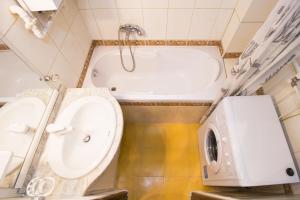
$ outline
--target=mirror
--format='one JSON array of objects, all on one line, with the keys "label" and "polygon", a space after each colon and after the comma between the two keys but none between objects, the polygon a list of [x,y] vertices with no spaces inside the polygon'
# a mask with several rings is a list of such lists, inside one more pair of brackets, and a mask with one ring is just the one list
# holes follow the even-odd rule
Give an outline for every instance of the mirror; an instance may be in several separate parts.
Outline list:
[{"label": "mirror", "polygon": [[[34,141],[42,119],[45,113],[48,104],[54,91],[48,83],[44,81],[39,74],[33,71],[31,67],[24,62],[19,56],[4,43],[0,40],[0,189],[7,188],[16,188],[16,183],[20,176],[20,172],[24,170],[24,164],[27,158],[32,158],[35,151],[31,151],[34,153],[29,153]],[[34,144],[34,145],[38,145],[39,140]]]}]

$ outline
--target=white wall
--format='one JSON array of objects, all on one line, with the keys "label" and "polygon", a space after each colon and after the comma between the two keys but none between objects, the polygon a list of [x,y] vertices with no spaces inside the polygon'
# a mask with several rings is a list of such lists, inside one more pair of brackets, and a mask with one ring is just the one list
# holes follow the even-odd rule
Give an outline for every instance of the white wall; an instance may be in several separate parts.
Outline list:
[{"label": "white wall", "polygon": [[242,52],[253,37],[257,31],[266,19],[268,15],[276,4],[278,0],[239,0],[233,14],[228,26],[222,39],[223,49],[224,47],[225,52]]},{"label": "white wall", "polygon": [[130,23],[137,24],[144,28],[148,37],[138,39],[180,39],[184,40],[191,39],[220,40],[232,15],[234,7],[236,6],[237,0],[125,0],[77,0],[78,6],[91,34],[93,39],[117,39],[117,32],[120,24]]},{"label": "white wall", "polygon": [[72,0],[64,0],[64,4],[62,8],[58,13],[47,36],[43,39],[38,39],[29,31],[24,28],[24,24],[21,19],[13,15],[9,11],[9,6],[17,3],[13,0],[2,0],[0,3],[0,17],[1,21],[0,26],[0,38],[14,51],[35,71],[41,74],[47,74],[58,73],[60,76],[64,84],[68,87],[75,87],[80,75],[91,42],[91,38],[77,7],[76,1]]},{"label": "white wall", "polygon": [[[291,86],[288,80],[295,75],[295,71],[292,65],[289,65],[282,70],[274,77],[263,86],[265,94],[273,95],[272,96],[278,108],[280,115],[284,115],[290,113],[289,115],[283,118],[283,123],[285,127],[288,138],[291,144],[292,150],[292,154],[293,152],[299,167],[300,165],[300,114],[299,116],[300,108],[300,92],[298,95],[295,91]],[[295,193],[300,194],[300,184],[296,184],[291,187]],[[297,61],[300,62],[300,57]],[[288,116],[291,116],[289,119]]]}]

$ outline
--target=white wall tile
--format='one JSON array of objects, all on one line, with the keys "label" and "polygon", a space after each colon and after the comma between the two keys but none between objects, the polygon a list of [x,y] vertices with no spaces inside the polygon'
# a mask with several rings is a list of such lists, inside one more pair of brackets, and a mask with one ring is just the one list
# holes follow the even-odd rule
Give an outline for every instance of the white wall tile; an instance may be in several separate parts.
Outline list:
[{"label": "white wall tile", "polygon": [[300,150],[300,136],[299,132],[300,116],[296,116],[289,119],[285,120],[284,125],[285,123],[285,126],[289,139],[291,143],[293,152],[299,152]]},{"label": "white wall tile", "polygon": [[49,73],[50,74],[58,74],[60,77],[60,79],[66,87],[76,87],[77,83],[78,79],[79,81],[79,76],[75,73],[74,72],[71,65],[67,62],[64,56],[60,53],[59,53],[56,58],[53,65],[50,70]]},{"label": "white wall tile", "polygon": [[76,4],[77,2],[73,0],[64,0],[63,2],[62,11],[67,23],[69,24],[67,25],[71,25],[72,24],[77,12],[77,4]]},{"label": "white wall tile", "polygon": [[135,24],[140,26],[143,27],[143,18],[142,9],[119,9],[120,24],[126,24],[130,23],[131,24]]},{"label": "white wall tile", "polygon": [[[282,95],[281,98],[278,98],[277,103],[278,108],[281,114],[282,115],[286,115],[286,114],[294,111],[295,110],[299,110],[300,108],[300,103],[298,95],[296,94],[290,86],[289,84],[285,84],[287,85],[284,87],[278,87],[281,88],[280,93],[285,93],[285,95]],[[287,79],[283,81],[285,82],[283,83],[287,82],[288,79]],[[282,90],[286,90],[282,92],[281,92]],[[288,77],[291,78],[292,76]],[[278,91],[277,92],[278,94]]]},{"label": "white wall tile", "polygon": [[142,0],[142,4],[143,8],[168,8],[168,4],[169,0]]},{"label": "white wall tile", "polygon": [[240,23],[239,19],[236,13],[237,12],[233,12],[233,14],[227,27],[225,31],[224,35],[222,39],[222,43],[225,50],[228,46],[229,46],[232,40],[234,35],[237,30]]},{"label": "white wall tile", "polygon": [[[288,113],[292,114],[296,113],[295,111],[300,109],[300,102],[299,97],[290,85],[287,80],[288,80],[295,75],[295,71],[292,65],[287,65],[274,77],[264,84],[263,87],[265,94],[271,95],[279,111],[278,115],[285,115]],[[295,158],[298,165],[300,164],[300,137],[299,130],[300,116],[295,116],[284,120],[283,123],[288,139],[291,145],[291,152],[294,153]],[[300,194],[300,184],[292,184],[292,189],[294,194]]]},{"label": "white wall tile", "polygon": [[[99,29],[93,27],[95,22],[89,22],[93,16],[87,12],[81,12],[93,38],[102,38],[99,36],[102,31],[103,39],[117,39],[117,32],[119,24],[130,23],[134,23],[146,27],[148,34],[149,32],[148,38],[164,39],[163,27],[164,19],[157,16],[157,15],[162,16],[163,11],[152,11],[146,9],[163,9],[168,8],[167,22],[167,39],[213,39],[220,40],[224,36],[223,43],[229,42],[233,41],[233,35],[224,34],[228,24],[231,30],[225,32],[231,32],[234,34],[236,30],[231,29],[233,23],[229,23],[231,17],[234,9],[237,4],[238,0],[153,0],[117,0],[113,1],[109,0],[89,0],[93,8],[112,8],[117,7],[117,14],[113,13],[112,9],[94,9],[96,19]],[[84,0],[78,0],[79,7],[85,8],[86,7]],[[254,24],[253,27],[258,27],[258,24]],[[194,12],[193,22],[191,17]],[[239,21],[238,14],[235,18]],[[248,0],[251,2],[260,0]],[[154,24],[154,18],[158,22]],[[246,25],[241,27],[248,29]],[[108,17],[108,15],[112,15],[114,17]],[[273,2],[277,0],[269,0]],[[248,44],[248,40],[244,43]],[[261,3],[263,6],[265,3]],[[195,10],[194,8],[200,8]],[[198,9],[206,10],[202,11]],[[250,34],[246,34],[248,37]]]},{"label": "white wall tile", "polygon": [[236,11],[237,13],[239,18],[241,19],[246,13],[252,2],[252,0],[239,0],[237,4],[235,12]]},{"label": "white wall tile", "polygon": [[72,32],[70,31],[67,36],[63,44],[61,51],[64,56],[68,62],[69,63],[71,64],[72,68],[72,69],[78,76],[81,73],[86,55],[84,55],[79,43],[76,39]]},{"label": "white wall tile", "polygon": [[119,26],[119,20],[118,13],[116,9],[96,9],[98,10],[94,10],[94,16],[96,17],[96,21],[100,29],[103,39],[117,39],[118,30]]},{"label": "white wall tile", "polygon": [[191,26],[189,38],[192,39],[211,39],[211,35],[212,29],[215,23],[216,18],[218,14],[218,10],[216,9],[195,9],[193,14]]},{"label": "white wall tile", "polygon": [[[33,71],[46,75],[48,73],[59,73],[66,84],[71,87],[75,86],[81,72],[91,40],[83,19],[79,13],[78,7],[85,9],[89,8],[88,1],[80,0],[76,1],[72,0],[65,0],[62,9],[56,16],[48,33],[45,38],[39,39],[30,31],[25,29],[23,21],[21,19],[14,16],[8,11],[8,6],[16,4],[14,0],[6,0],[0,2],[0,16],[1,20],[0,27],[0,34],[5,42],[7,44],[12,48]],[[6,32],[6,35],[3,36],[2,32]]]},{"label": "white wall tile", "polygon": [[166,38],[167,18],[167,9],[145,9],[143,10],[144,18],[144,28],[146,33],[146,37],[149,39],[164,39]]},{"label": "white wall tile", "polygon": [[116,0],[117,6],[119,8],[141,8],[142,6],[141,0]]},{"label": "white wall tile", "polygon": [[169,8],[194,8],[195,2],[195,0],[187,0],[181,1],[183,0],[169,0]]},{"label": "white wall tile", "polygon": [[71,27],[71,30],[73,34],[76,38],[79,43],[81,48],[82,48],[84,55],[86,56],[89,50],[91,42],[91,37],[83,20],[80,14],[78,13]]},{"label": "white wall tile", "polygon": [[5,36],[8,41],[19,51],[32,63],[37,70],[44,74],[48,72],[53,62],[58,50],[53,41],[48,35],[42,40],[35,37],[32,32],[29,31],[24,28],[24,24],[22,20],[18,19],[16,23],[12,26]]},{"label": "white wall tile", "polygon": [[263,23],[241,23],[238,29],[235,34],[234,33],[233,39],[229,46],[225,47],[226,51],[231,52],[242,52],[246,47],[254,36],[255,34],[262,24]]},{"label": "white wall tile", "polygon": [[195,7],[198,8],[220,8],[220,7],[222,0],[197,0],[196,3]]},{"label": "white wall tile", "polygon": [[116,8],[116,4],[114,0],[89,0],[90,6],[92,8]]},{"label": "white wall tile", "polygon": [[219,7],[224,8],[235,8],[237,4],[238,0],[222,0],[221,6]]},{"label": "white wall tile", "polygon": [[211,34],[211,39],[221,40],[223,36],[227,26],[228,25],[230,20],[233,13],[233,9],[219,9],[218,12],[216,20],[213,28]]},{"label": "white wall tile", "polygon": [[261,22],[265,21],[265,20],[273,8],[276,4],[278,0],[270,0],[266,1],[256,0],[239,0],[238,5],[237,3],[236,11],[238,15],[241,22]]},{"label": "white wall tile", "polygon": [[62,44],[67,34],[70,29],[70,27],[66,21],[66,20],[64,17],[62,12],[58,12],[56,16],[54,21],[51,27],[50,26],[49,34],[50,36],[53,40],[57,46],[57,47],[61,47]]},{"label": "white wall tile", "polygon": [[90,0],[77,0],[77,7],[80,9],[89,9],[90,8],[89,1]]},{"label": "white wall tile", "polygon": [[1,18],[0,27],[0,33],[2,33],[4,35],[8,30],[11,25],[16,21],[17,18],[18,17],[10,13],[9,6],[18,4],[13,0],[3,0],[5,1],[1,1],[0,10],[0,20]]},{"label": "white wall tile", "polygon": [[96,22],[96,18],[95,20],[94,14],[92,10],[81,10],[80,13],[83,18],[84,21],[93,40],[94,39],[98,39],[98,40],[102,39],[101,33],[97,23]]},{"label": "white wall tile", "polygon": [[[296,161],[299,167],[300,166],[300,151],[299,152],[296,152],[294,154]],[[300,194],[300,190],[299,190],[299,193],[298,194]],[[300,188],[299,188],[300,189]]]},{"label": "white wall tile", "polygon": [[191,9],[170,9],[168,10],[167,35],[167,39],[184,39],[188,37],[193,10]]},{"label": "white wall tile", "polygon": [[[287,81],[291,77],[295,75],[295,71],[293,67],[291,65],[287,65],[289,66],[284,67],[279,73],[265,84],[264,84],[263,88],[265,92],[271,95],[272,95],[273,99],[277,102],[279,110],[282,114],[286,113],[290,109],[295,109],[290,107],[293,107],[285,103],[292,103],[290,100],[289,96],[294,93],[293,89],[290,87],[290,83]],[[284,100],[284,101],[281,100],[285,99]]]},{"label": "white wall tile", "polygon": [[229,23],[227,27],[224,35],[222,39],[223,46],[226,52],[242,52],[246,46],[250,41],[255,34],[256,32],[262,24],[263,23],[240,23],[239,19],[236,13],[237,12],[234,12]]}]

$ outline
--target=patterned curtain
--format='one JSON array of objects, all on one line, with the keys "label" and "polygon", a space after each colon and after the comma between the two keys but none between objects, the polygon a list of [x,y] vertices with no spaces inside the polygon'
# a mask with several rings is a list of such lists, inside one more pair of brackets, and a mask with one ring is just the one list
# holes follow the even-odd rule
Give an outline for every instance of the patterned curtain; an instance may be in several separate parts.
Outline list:
[{"label": "patterned curtain", "polygon": [[295,59],[300,53],[300,0],[279,0],[277,4],[264,23],[239,58],[237,64],[231,69],[232,78],[227,79],[225,85],[221,90],[212,105],[207,112],[205,116],[201,119],[201,123],[205,120],[223,98],[227,96],[248,95],[252,94],[267,81],[277,74],[280,70]]}]

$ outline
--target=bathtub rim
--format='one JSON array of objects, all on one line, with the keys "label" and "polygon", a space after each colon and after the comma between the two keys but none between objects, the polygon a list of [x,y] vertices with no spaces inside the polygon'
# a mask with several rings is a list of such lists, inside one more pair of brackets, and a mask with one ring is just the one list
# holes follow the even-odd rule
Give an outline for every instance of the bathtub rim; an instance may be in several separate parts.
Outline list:
[{"label": "bathtub rim", "polygon": [[[135,94],[128,92],[119,93],[113,92],[108,88],[112,95],[120,102],[126,103],[131,102],[139,102],[143,103],[148,102],[153,102],[157,103],[162,102],[162,103],[175,102],[200,103],[212,103],[214,99],[218,94],[222,85],[226,78],[226,71],[224,61],[219,50],[217,46],[196,46],[190,45],[192,46],[135,46],[136,49],[143,48],[178,48],[176,49],[184,48],[202,50],[207,55],[213,58],[218,62],[220,67],[219,72],[216,77],[215,84],[207,90],[214,90],[214,94],[208,95],[210,96],[205,95],[206,91],[201,93],[193,94],[174,95],[142,94]],[[94,65],[106,54],[107,54],[111,51],[115,51],[119,46],[95,46],[92,52],[91,58],[81,87],[85,88],[92,87],[97,88],[94,84],[91,77],[92,71],[94,69]],[[98,54],[101,56],[94,56]]]}]

